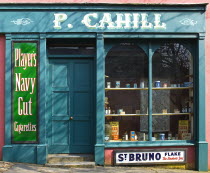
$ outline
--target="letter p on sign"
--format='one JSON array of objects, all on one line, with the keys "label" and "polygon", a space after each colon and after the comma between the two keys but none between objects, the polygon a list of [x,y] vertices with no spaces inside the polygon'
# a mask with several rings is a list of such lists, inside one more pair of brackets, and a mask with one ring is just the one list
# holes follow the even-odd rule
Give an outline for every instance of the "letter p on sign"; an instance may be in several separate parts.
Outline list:
[{"label": "letter p on sign", "polygon": [[55,18],[54,22],[53,20],[54,26],[54,28],[57,29],[61,29],[62,27],[61,26],[61,22],[63,22],[67,19],[67,15],[63,13],[56,13],[58,14],[54,14]]}]

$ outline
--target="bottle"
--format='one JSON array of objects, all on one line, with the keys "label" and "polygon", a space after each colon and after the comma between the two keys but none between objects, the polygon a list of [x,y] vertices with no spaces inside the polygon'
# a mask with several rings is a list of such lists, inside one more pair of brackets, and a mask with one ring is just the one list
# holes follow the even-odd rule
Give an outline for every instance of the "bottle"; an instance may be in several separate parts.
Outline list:
[{"label": "bottle", "polygon": [[108,114],[110,115],[111,113],[111,108],[109,106],[107,113]]},{"label": "bottle", "polygon": [[135,140],[137,140],[137,135],[135,133]]},{"label": "bottle", "polygon": [[168,140],[172,140],[172,133],[170,131],[168,134]]},{"label": "bottle", "polygon": [[183,106],[182,109],[182,113],[185,113],[185,110]]},{"label": "bottle", "polygon": [[185,113],[189,112],[188,111],[188,109],[186,105],[185,107]]},{"label": "bottle", "polygon": [[126,142],[128,139],[128,135],[127,130],[124,135],[125,137]]},{"label": "bottle", "polygon": [[105,114],[108,114],[108,109],[106,105],[105,110]]},{"label": "bottle", "polygon": [[188,112],[191,113],[191,107],[188,107]]}]

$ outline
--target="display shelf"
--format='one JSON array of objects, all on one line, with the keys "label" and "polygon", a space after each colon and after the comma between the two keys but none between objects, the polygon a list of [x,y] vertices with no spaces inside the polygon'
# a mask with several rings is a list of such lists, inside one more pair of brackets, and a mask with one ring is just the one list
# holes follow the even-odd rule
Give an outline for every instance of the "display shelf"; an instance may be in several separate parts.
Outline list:
[{"label": "display shelf", "polygon": [[160,88],[156,87],[151,88],[154,90],[178,90],[189,89],[193,89],[193,87],[158,87]]},{"label": "display shelf", "polygon": [[147,116],[149,114],[106,114],[105,116],[107,117],[118,116]]},{"label": "display shelf", "polygon": [[170,116],[175,115],[189,115],[193,113],[155,113],[151,115],[157,116],[168,115]]},{"label": "display shelf", "polygon": [[148,90],[148,88],[105,88],[106,91],[113,90]]},{"label": "display shelf", "polygon": [[[104,116],[108,117],[121,116],[148,116],[148,114],[107,114]],[[168,115],[170,116],[175,115],[179,116],[177,115],[189,115],[193,113],[155,113],[151,115],[155,116],[159,116]]]},{"label": "display shelf", "polygon": [[[189,89],[193,89],[193,87],[153,87],[152,90],[178,90]],[[106,91],[115,90],[148,90],[148,88],[105,88]]]}]

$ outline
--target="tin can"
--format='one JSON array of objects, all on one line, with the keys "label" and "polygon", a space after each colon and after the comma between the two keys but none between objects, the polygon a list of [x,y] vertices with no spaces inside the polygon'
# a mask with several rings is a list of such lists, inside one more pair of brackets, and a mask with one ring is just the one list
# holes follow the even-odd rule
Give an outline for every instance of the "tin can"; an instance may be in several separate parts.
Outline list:
[{"label": "tin can", "polygon": [[168,140],[172,140],[172,133],[169,132],[168,135]]},{"label": "tin can", "polygon": [[135,131],[130,131],[130,141],[135,141]]},{"label": "tin can", "polygon": [[126,88],[130,88],[130,84],[126,84]]},{"label": "tin can", "polygon": [[165,140],[165,134],[164,133],[160,133],[159,136],[159,140]]},{"label": "tin can", "polygon": [[116,88],[120,88],[120,81],[116,81],[116,85],[115,86]]},{"label": "tin can", "polygon": [[166,88],[167,87],[167,83],[164,83],[163,86],[164,87]]},{"label": "tin can", "polygon": [[144,88],[144,82],[142,82],[144,81],[140,82],[140,88]]},{"label": "tin can", "polygon": [[118,109],[117,113],[120,114],[123,112],[123,109]]},{"label": "tin can", "polygon": [[154,137],[152,137],[152,141],[156,141],[156,138]]},{"label": "tin can", "polygon": [[155,81],[155,87],[160,87],[161,84],[160,81]]}]

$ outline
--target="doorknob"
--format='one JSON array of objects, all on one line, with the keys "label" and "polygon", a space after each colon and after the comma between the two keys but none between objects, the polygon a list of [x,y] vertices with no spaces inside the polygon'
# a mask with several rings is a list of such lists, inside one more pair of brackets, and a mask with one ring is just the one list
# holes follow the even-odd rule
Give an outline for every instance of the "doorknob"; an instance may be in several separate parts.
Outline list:
[{"label": "doorknob", "polygon": [[73,117],[70,117],[70,120],[73,120]]}]

